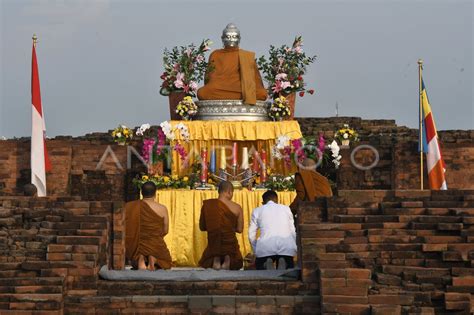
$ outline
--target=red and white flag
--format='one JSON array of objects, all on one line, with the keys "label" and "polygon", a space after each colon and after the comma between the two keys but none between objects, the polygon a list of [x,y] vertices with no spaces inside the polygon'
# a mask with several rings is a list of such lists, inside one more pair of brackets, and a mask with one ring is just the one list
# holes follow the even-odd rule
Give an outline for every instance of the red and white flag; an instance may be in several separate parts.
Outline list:
[{"label": "red and white flag", "polygon": [[45,131],[46,131],[44,118],[41,101],[40,84],[37,60],[36,55],[35,44],[33,44],[32,55],[32,79],[31,83],[32,105],[32,125],[31,148],[31,183],[35,185],[37,189],[38,197],[43,197],[47,195],[46,182],[46,172],[51,170],[51,164],[48,155],[45,140]]}]

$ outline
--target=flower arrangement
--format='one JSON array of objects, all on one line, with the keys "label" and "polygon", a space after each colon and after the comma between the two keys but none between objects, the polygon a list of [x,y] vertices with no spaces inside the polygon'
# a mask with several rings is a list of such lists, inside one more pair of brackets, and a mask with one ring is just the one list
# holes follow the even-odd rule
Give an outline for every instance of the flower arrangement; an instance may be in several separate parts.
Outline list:
[{"label": "flower arrangement", "polygon": [[113,130],[111,134],[113,138],[114,142],[115,142],[120,145],[124,145],[128,143],[127,142],[133,138],[133,130],[124,125],[119,125],[118,127]]},{"label": "flower arrangement", "polygon": [[287,167],[291,167],[291,161],[292,159],[298,162],[302,162],[306,157],[304,149],[304,144],[302,139],[292,139],[287,135],[281,135],[277,137],[276,144],[272,148],[271,152],[272,156],[279,160],[284,160]]},{"label": "flower arrangement", "polygon": [[341,143],[345,144],[345,142],[354,141],[358,141],[358,134],[354,129],[350,128],[348,124],[344,124],[344,127],[335,132],[335,138],[341,142]]},{"label": "flower arrangement", "polygon": [[170,50],[166,49],[164,51],[163,62],[165,71],[163,73],[160,77],[163,81],[160,90],[160,94],[166,96],[175,91],[183,91],[188,95],[195,96],[197,89],[197,83],[202,80],[208,66],[208,62],[206,62],[205,53],[210,50],[209,46],[213,43],[208,39],[206,39],[197,47],[193,44],[186,46],[174,47]]},{"label": "flower arrangement", "polygon": [[143,139],[141,154],[144,161],[150,165],[152,165],[160,161],[170,161],[168,154],[169,153],[168,149],[170,148],[178,153],[182,161],[185,161],[187,157],[187,151],[181,143],[181,140],[176,139],[175,131],[179,130],[180,138],[186,142],[189,141],[189,131],[186,125],[180,123],[174,127],[167,121],[161,123],[159,127],[151,127],[150,124],[144,124],[137,128],[135,134]]},{"label": "flower arrangement", "polygon": [[197,106],[193,101],[191,96],[185,96],[183,100],[179,102],[176,109],[176,113],[180,116],[185,120],[189,120],[190,119],[197,114],[198,107]]},{"label": "flower arrangement", "polygon": [[162,176],[150,175],[144,174],[133,179],[133,184],[137,186],[140,190],[142,185],[146,182],[150,181],[154,183],[158,189],[170,189],[189,188],[193,186],[192,182],[188,176],[180,177],[177,175],[166,176]]},{"label": "flower arrangement", "polygon": [[[260,57],[257,62],[259,69],[264,73],[264,78],[268,83],[269,94],[275,98],[282,94],[289,94],[295,92],[300,92],[300,96],[304,96],[306,90],[303,76],[306,72],[307,66],[315,61],[316,56],[309,57],[302,51],[303,41],[301,36],[297,36],[294,41],[291,47],[284,45],[278,48],[271,45],[269,51],[269,56],[268,60],[263,56]],[[313,94],[314,90],[310,89],[308,93]]]},{"label": "flower arrangement", "polygon": [[295,189],[295,176],[293,175],[289,176],[285,176],[274,174],[269,176],[265,184],[265,188],[270,189],[276,191],[294,191]]},{"label": "flower arrangement", "polygon": [[290,109],[288,100],[283,96],[279,96],[272,102],[270,106],[268,115],[274,120],[282,120],[283,118],[291,115],[291,109]]}]

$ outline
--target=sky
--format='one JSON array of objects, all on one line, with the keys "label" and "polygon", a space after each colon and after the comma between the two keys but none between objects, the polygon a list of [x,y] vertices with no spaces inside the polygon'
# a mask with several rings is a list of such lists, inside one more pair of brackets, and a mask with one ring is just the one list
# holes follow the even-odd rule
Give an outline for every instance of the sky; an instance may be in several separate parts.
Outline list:
[{"label": "sky", "polygon": [[418,58],[424,59],[423,75],[438,130],[474,129],[473,103],[473,1],[450,0],[346,1],[234,1],[160,1],[128,0],[106,1],[0,0],[0,135],[8,138],[29,136],[31,132],[31,37],[35,32],[39,39],[37,48],[42,98],[48,136],[67,135],[76,136],[91,132],[111,130],[118,125],[137,126],[143,123],[157,124],[169,118],[168,99],[159,93],[163,49],[200,42],[209,37],[214,43],[212,49],[222,48],[220,36],[227,23],[234,22],[241,31],[241,48],[256,52],[257,57],[267,53],[270,45],[290,45],[296,35],[303,35],[305,53],[318,56],[305,77],[308,87],[316,90],[315,94],[296,99],[296,117],[335,117],[335,104],[339,106],[339,116],[357,116],[366,119],[395,119],[398,124],[418,128]]}]

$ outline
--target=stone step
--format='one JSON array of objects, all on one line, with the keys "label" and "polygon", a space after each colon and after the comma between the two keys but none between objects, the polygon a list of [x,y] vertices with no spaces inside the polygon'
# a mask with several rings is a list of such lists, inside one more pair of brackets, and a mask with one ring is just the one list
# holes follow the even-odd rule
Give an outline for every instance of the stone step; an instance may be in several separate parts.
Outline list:
[{"label": "stone step", "polygon": [[31,277],[27,278],[0,278],[0,286],[38,286],[36,285],[45,286],[62,286],[64,282],[64,278],[60,277]]}]

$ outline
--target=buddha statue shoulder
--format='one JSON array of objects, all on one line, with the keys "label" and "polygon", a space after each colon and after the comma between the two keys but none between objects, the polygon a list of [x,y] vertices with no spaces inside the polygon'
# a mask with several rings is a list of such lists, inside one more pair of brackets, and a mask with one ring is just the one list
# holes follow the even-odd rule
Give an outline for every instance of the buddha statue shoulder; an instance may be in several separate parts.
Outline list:
[{"label": "buddha statue shoulder", "polygon": [[255,60],[255,53],[248,51],[239,48],[240,38],[240,31],[234,24],[230,23],[225,28],[221,37],[224,47],[223,49],[214,50],[209,57],[209,68],[206,74],[205,81],[205,85],[198,90],[197,95],[200,100],[242,100],[246,104],[255,105],[257,100],[265,101],[267,97],[267,92],[263,85],[262,79]]}]

